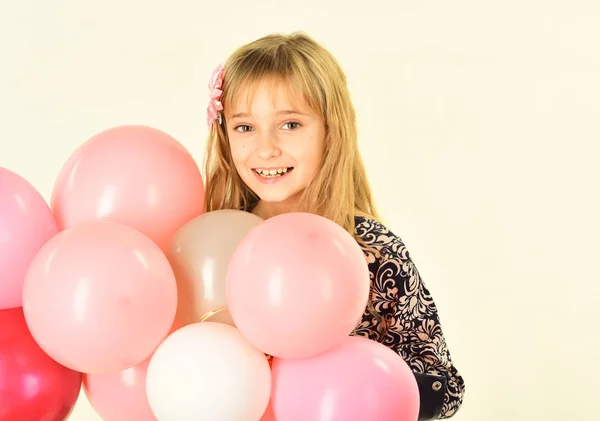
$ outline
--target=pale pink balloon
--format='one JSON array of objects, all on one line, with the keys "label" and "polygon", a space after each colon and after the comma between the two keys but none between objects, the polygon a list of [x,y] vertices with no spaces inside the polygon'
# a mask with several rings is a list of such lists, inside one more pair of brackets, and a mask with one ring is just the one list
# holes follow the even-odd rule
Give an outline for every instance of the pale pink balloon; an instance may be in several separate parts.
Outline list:
[{"label": "pale pink balloon", "polygon": [[57,224],[48,205],[40,194],[29,182],[19,175],[7,169],[0,167],[0,310],[21,307],[23,282],[30,264],[42,245],[58,232]]},{"label": "pale pink balloon", "polygon": [[84,373],[102,373],[119,371],[135,365],[148,358],[169,332],[174,320],[177,303],[176,281],[168,260],[155,243],[138,231],[124,225],[105,221],[79,225],[59,233],[44,245],[32,263],[24,284],[23,295],[23,306],[26,319],[32,334],[41,347],[54,359],[65,366]]},{"label": "pale pink balloon", "polygon": [[227,299],[231,315],[240,332],[255,346],[267,354],[283,358],[306,358],[333,348],[352,332],[361,319],[367,303],[370,284],[368,267],[362,250],[352,236],[339,225],[323,217],[307,213],[289,213],[270,218],[251,231],[240,243],[230,261],[227,277]]},{"label": "pale pink balloon", "polygon": [[152,239],[164,250],[174,233],[189,220],[203,213],[205,191],[201,174],[197,165],[190,153],[176,139],[161,131],[147,126],[118,126],[98,133],[78,148],[64,166],[55,184],[51,202],[51,206],[61,229],[96,220],[107,220],[124,224],[137,229]]},{"label": "pale pink balloon", "polygon": [[[93,374],[84,374],[83,379],[84,391],[89,402],[98,415],[104,420],[115,421],[158,421],[150,407],[146,391],[146,376],[151,357],[132,367],[116,372]],[[169,334],[179,329],[181,326],[176,319],[170,329]]]},{"label": "pale pink balloon", "polygon": [[417,421],[419,412],[420,400],[416,379],[410,368],[398,354],[380,343],[361,337],[348,337],[336,348],[312,358],[296,360],[274,359],[272,369],[272,405],[276,421]]},{"label": "pale pink balloon", "polygon": [[146,374],[150,359],[135,366],[121,371],[101,374],[84,374],[84,390],[90,404],[103,420],[116,421],[157,421],[150,407],[146,392]]}]

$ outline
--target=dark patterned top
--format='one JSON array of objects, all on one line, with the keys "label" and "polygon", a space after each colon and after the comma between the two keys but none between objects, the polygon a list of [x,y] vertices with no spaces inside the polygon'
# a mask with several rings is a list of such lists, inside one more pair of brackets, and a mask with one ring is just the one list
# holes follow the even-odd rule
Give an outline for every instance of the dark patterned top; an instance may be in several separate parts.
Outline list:
[{"label": "dark patterned top", "polygon": [[371,280],[371,299],[361,322],[354,331],[353,335],[366,337],[386,345],[398,353],[409,365],[413,372],[443,376],[447,379],[447,388],[440,418],[445,419],[454,415],[462,404],[465,387],[463,379],[454,366],[443,334],[436,306],[430,293],[421,278],[403,241],[380,223],[361,217],[356,217],[356,231],[367,247],[372,249],[376,252],[364,248],[369,268]]}]

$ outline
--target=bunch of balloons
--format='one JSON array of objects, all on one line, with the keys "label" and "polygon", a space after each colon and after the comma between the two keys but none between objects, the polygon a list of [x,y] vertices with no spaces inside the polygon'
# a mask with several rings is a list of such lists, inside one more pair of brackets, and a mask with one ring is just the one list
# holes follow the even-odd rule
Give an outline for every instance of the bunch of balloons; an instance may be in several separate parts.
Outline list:
[{"label": "bunch of balloons", "polygon": [[202,175],[190,153],[170,135],[148,126],[119,126],[100,132],[82,144],[66,162],[55,183],[49,205],[28,181],[7,169],[0,169],[0,420],[62,421],[69,417],[82,384],[90,404],[105,421],[307,421],[417,421],[419,404],[418,388],[411,370],[398,354],[375,341],[350,335],[363,316],[369,295],[370,279],[364,253],[350,234],[330,220],[307,213],[284,214],[265,221],[240,209],[204,212],[205,193]]}]

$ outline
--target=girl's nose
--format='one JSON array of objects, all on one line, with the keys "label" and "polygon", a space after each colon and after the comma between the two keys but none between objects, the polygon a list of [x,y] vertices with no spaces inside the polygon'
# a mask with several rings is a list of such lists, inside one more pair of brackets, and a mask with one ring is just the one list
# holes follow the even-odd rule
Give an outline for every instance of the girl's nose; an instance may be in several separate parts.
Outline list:
[{"label": "girl's nose", "polygon": [[259,140],[257,148],[257,155],[262,159],[268,159],[276,157],[281,154],[281,150],[279,149],[277,137],[271,133],[265,133],[259,137]]}]

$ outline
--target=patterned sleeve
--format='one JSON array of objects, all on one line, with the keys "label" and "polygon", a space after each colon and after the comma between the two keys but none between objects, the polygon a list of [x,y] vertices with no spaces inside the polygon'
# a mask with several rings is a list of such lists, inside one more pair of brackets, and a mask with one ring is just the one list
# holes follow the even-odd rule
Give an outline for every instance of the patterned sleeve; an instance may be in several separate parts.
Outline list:
[{"label": "patterned sleeve", "polygon": [[397,238],[392,237],[391,246],[383,256],[376,274],[375,288],[379,289],[380,302],[381,308],[377,311],[385,317],[386,333],[381,339],[384,344],[398,352],[409,365],[415,373],[445,377],[445,393],[439,419],[449,418],[455,414],[462,404],[465,387],[463,379],[454,366],[444,337],[437,309],[430,293],[421,278],[403,243]]},{"label": "patterned sleeve", "polygon": [[453,364],[442,330],[437,308],[402,240],[381,223],[366,218],[357,218],[356,232],[363,242],[363,248],[368,263],[371,280],[371,296],[362,320],[353,333],[380,342],[395,351],[409,364],[417,379],[421,396],[421,411],[419,419],[446,419],[452,417],[461,407],[465,390],[464,380]]}]

